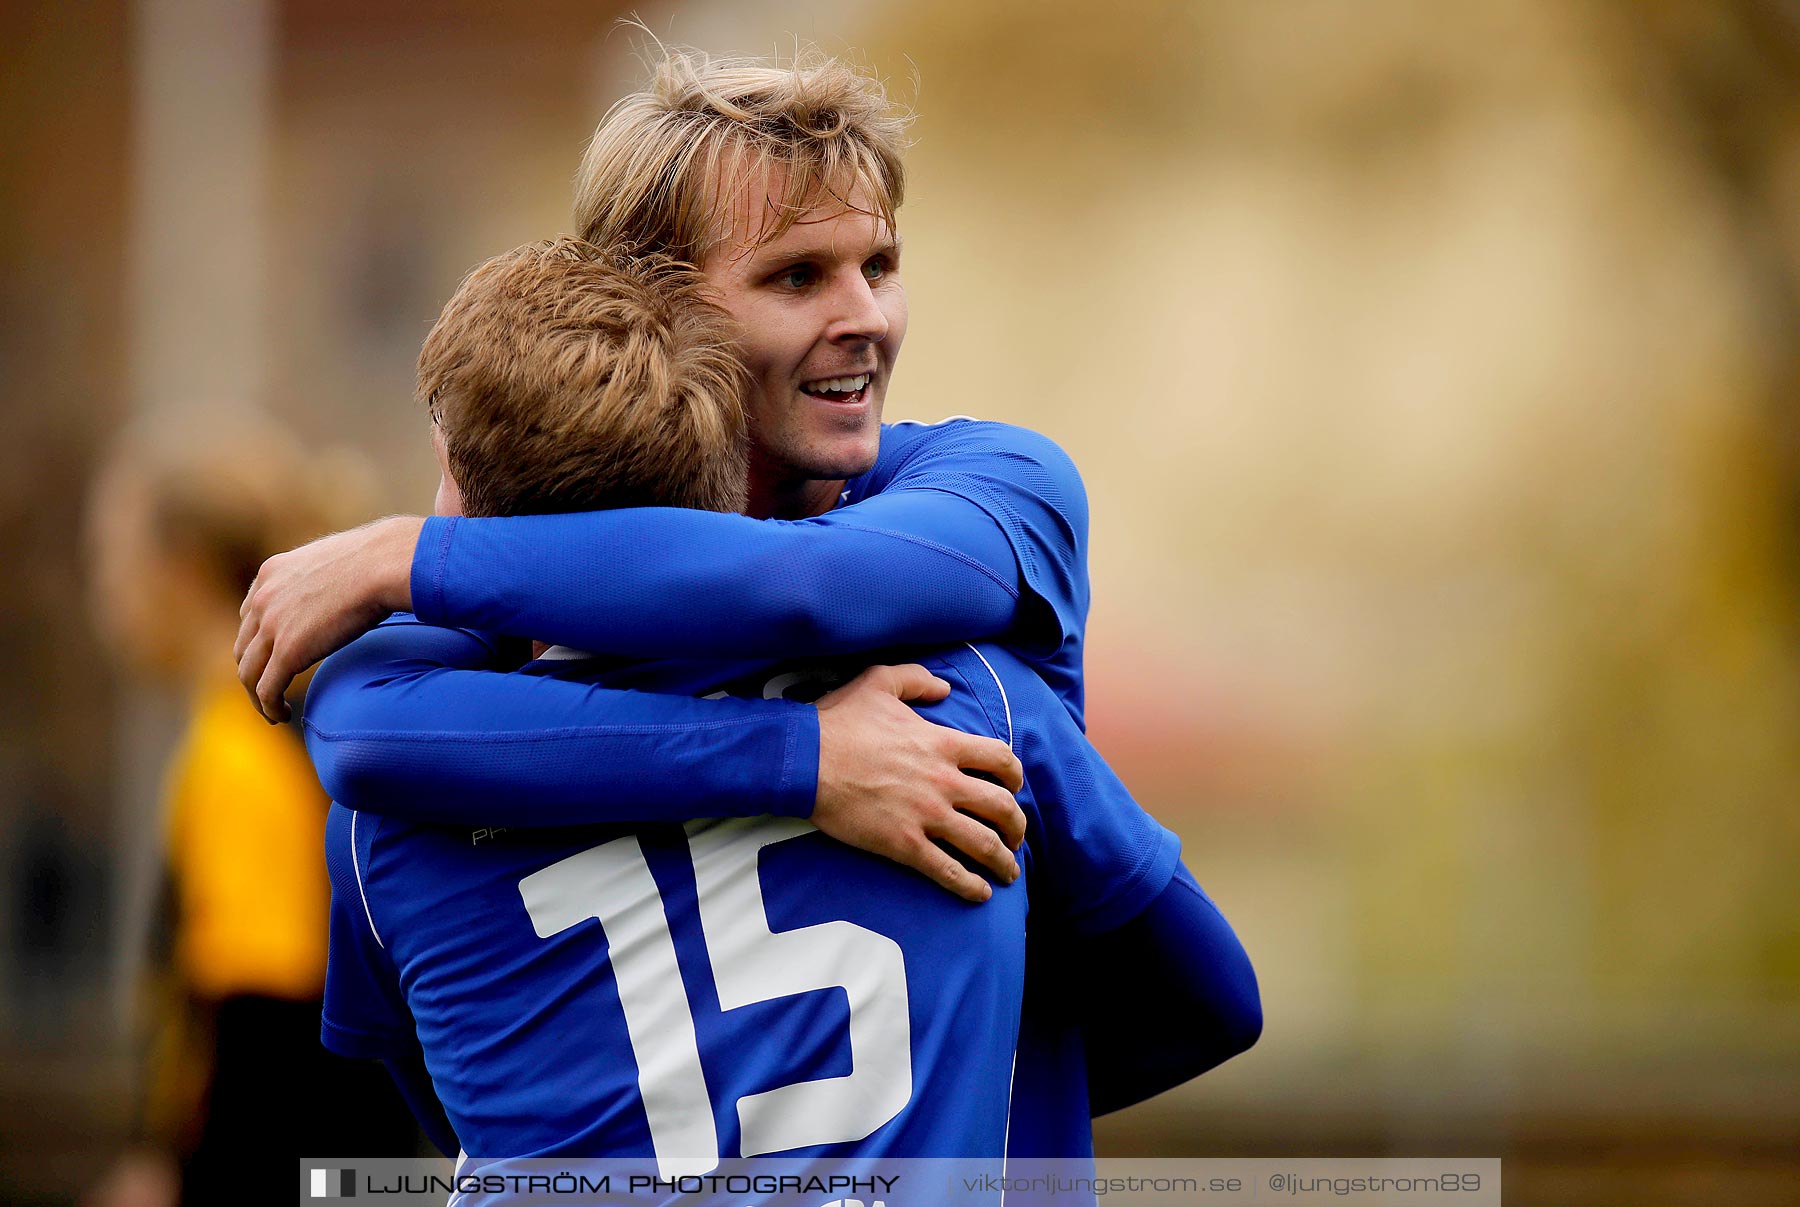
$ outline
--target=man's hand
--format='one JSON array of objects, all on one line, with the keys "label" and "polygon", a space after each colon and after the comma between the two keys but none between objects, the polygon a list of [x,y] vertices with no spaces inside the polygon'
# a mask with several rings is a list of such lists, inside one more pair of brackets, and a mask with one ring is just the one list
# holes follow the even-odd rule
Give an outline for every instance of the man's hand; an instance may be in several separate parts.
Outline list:
[{"label": "man's hand", "polygon": [[339,649],[395,611],[411,610],[410,569],[423,519],[411,516],[394,516],[322,538],[264,562],[240,609],[241,625],[234,647],[239,679],[270,723],[285,721],[291,714],[284,695],[292,680],[305,669]]},{"label": "man's hand", "polygon": [[[990,884],[936,844],[939,840],[965,853],[1007,884],[1020,874],[1013,853],[1024,840],[1025,817],[1013,796],[1023,785],[1023,768],[1006,743],[933,724],[901,702],[907,700],[937,701],[948,695],[950,685],[916,664],[870,667],[850,683],[819,699],[820,747],[817,802],[811,820],[820,830],[849,845],[906,865],[968,901],[981,902],[993,895]],[[997,784],[964,771],[991,776]]]}]

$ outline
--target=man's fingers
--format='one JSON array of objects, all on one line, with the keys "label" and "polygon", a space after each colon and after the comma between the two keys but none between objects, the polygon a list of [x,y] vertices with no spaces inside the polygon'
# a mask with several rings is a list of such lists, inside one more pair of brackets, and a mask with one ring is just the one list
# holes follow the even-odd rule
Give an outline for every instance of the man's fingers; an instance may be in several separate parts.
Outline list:
[{"label": "man's fingers", "polygon": [[957,895],[973,903],[984,903],[992,897],[993,887],[983,878],[965,869],[953,858],[945,857],[945,877],[940,882]]},{"label": "man's fingers", "polygon": [[266,634],[259,632],[250,642],[238,664],[238,676],[264,718],[273,723],[287,720],[291,713],[284,697],[285,688],[292,678],[292,673],[283,671],[277,660],[273,644]]},{"label": "man's fingers", "polygon": [[1023,786],[1022,769],[1006,743],[938,727],[895,703],[943,699],[951,685],[918,664],[867,667],[854,681],[820,699],[820,763],[813,823],[837,839],[912,868],[950,892],[976,904],[990,899],[993,889],[983,871],[1008,884],[1020,875],[1012,850],[1023,842],[1025,819],[1009,790]]},{"label": "man's fingers", "polygon": [[920,838],[914,846],[898,857],[898,861],[910,866],[950,892],[973,903],[985,902],[992,896],[992,887],[983,877],[967,869],[954,857],[930,841]]},{"label": "man's fingers", "polygon": [[974,777],[965,777],[967,782],[963,787],[963,796],[955,802],[957,808],[992,826],[1007,848],[1016,851],[1024,841],[1027,819],[1015,798],[1005,788]]},{"label": "man's fingers", "polygon": [[265,633],[257,632],[247,643],[238,657],[237,672],[239,680],[253,699],[257,699],[257,688],[270,657],[270,641]]},{"label": "man's fingers", "polygon": [[965,733],[956,730],[944,729],[949,748],[949,754],[963,770],[987,775],[1015,794],[1023,788],[1023,769],[1020,761],[1007,743],[994,739]]},{"label": "man's fingers", "polygon": [[902,664],[890,666],[876,666],[868,668],[858,678],[868,680],[904,701],[920,700],[929,702],[943,699],[949,694],[950,684],[934,675],[920,664]]},{"label": "man's fingers", "polygon": [[234,659],[241,661],[251,642],[261,629],[261,617],[259,612],[248,612],[241,614],[240,624],[234,644],[233,651]]},{"label": "man's fingers", "polygon": [[285,690],[292,677],[291,673],[283,671],[278,660],[273,655],[258,682],[255,693],[260,711],[270,722],[284,722],[292,715],[285,699]]},{"label": "man's fingers", "polygon": [[988,869],[1000,882],[1009,884],[1018,878],[1019,870],[1015,857],[998,833],[971,817],[953,812],[948,818],[928,832],[962,852],[976,863]]}]

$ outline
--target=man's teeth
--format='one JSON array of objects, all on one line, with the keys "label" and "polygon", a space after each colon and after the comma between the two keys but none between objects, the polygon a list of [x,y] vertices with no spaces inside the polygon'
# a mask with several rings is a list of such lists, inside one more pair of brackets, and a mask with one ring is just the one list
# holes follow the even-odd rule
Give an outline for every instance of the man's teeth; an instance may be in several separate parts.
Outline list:
[{"label": "man's teeth", "polygon": [[870,381],[873,374],[864,373],[853,377],[845,377],[826,379],[805,383],[803,389],[812,393],[851,393],[862,390]]}]

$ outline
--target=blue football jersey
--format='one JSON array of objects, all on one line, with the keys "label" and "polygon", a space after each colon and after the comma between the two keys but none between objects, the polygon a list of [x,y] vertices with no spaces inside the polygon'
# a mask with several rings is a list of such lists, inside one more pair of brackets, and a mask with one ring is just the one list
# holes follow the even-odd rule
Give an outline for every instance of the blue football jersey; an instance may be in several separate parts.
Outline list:
[{"label": "blue football jersey", "polygon": [[[1140,811],[1085,744],[1068,710],[1026,661],[1000,648],[967,646],[923,659],[955,689],[925,714],[956,728],[1009,740],[1026,765],[1028,830],[1019,879],[979,906],[957,900],[913,872],[838,844],[795,818],[753,818],[555,831],[427,827],[334,807],[326,838],[335,892],[323,1038],[336,1051],[363,1056],[396,1051],[415,1030],[440,1097],[465,1149],[478,1156],[587,1155],[654,1157],[664,1171],[701,1171],[735,1155],[996,1156],[1033,1147],[1030,1137],[1087,1128],[1079,1051],[1055,1025],[1027,1029],[1024,1087],[1043,1082],[1053,1091],[1018,1103],[1012,1086],[1026,981],[1026,941],[1117,926],[1166,886],[1179,856],[1175,838]],[[599,669],[594,662],[538,662],[534,674],[695,693],[741,678],[747,669],[672,663]],[[775,677],[769,693],[830,673],[808,668]]]}]

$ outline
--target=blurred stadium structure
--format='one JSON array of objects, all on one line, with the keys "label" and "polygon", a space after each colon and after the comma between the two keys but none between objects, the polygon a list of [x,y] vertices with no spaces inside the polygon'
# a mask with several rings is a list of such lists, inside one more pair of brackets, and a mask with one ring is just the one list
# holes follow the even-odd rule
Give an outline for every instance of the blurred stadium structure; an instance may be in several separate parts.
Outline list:
[{"label": "blurred stadium structure", "polygon": [[[1092,731],[1148,806],[1185,834],[1189,863],[1238,926],[1262,973],[1268,1030],[1248,1057],[1100,1127],[1112,1153],[1504,1156],[1511,1203],[1800,1203],[1800,215],[1800,5],[1787,0],[1351,2],[867,0],[830,6],[715,0],[637,8],[657,34],[717,51],[775,52],[797,35],[866,54],[919,110],[905,228],[913,330],[890,415],[928,419],[968,412],[1042,428],[1083,466],[1093,503]],[[221,0],[20,1],[0,15],[0,546],[0,717],[0,1201],[64,1204],[98,1173],[126,1115],[131,954],[140,940],[154,785],[177,710],[109,668],[85,619],[80,501],[108,436],[127,421],[207,425],[223,408],[265,408],[318,444],[353,444],[387,466],[387,507],[427,507],[434,472],[409,392],[416,346],[462,270],[495,251],[567,228],[569,183],[585,135],[637,71],[620,4]]]}]

